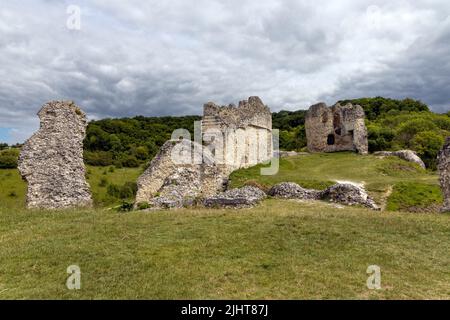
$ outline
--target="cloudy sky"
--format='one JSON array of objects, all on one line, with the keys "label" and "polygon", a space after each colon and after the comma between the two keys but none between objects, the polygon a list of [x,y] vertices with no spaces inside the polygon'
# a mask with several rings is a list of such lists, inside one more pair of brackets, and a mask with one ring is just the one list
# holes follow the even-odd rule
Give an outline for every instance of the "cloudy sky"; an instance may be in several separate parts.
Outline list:
[{"label": "cloudy sky", "polygon": [[258,94],[274,111],[303,109],[321,100],[331,104],[340,99],[379,95],[394,98],[414,97],[423,101],[439,112],[450,110],[450,4],[448,0],[381,1],[349,0],[332,1],[278,0],[252,1],[242,0],[169,0],[165,1],[117,0],[66,1],[54,0],[0,0],[0,140],[12,143],[22,141],[38,128],[39,122],[36,113],[45,101],[56,99],[72,99],[85,110],[91,119],[140,115],[150,116],[200,114],[204,103],[211,100],[225,105]]}]

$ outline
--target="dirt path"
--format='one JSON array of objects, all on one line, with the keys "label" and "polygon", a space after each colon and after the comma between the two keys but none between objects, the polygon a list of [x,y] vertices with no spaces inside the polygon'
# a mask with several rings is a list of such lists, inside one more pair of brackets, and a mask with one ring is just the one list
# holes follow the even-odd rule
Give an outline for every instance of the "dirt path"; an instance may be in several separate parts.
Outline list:
[{"label": "dirt path", "polygon": [[384,193],[383,193],[382,197],[381,206],[381,210],[384,211],[386,210],[387,202],[390,195],[392,194],[393,190],[393,186],[391,185],[390,184]]}]

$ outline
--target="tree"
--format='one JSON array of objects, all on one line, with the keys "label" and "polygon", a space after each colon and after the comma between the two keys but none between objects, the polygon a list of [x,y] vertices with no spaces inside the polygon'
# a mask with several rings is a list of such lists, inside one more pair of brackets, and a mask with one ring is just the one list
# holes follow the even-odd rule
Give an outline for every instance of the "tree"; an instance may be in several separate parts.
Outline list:
[{"label": "tree", "polygon": [[134,152],[137,159],[142,160],[144,160],[148,158],[149,154],[148,150],[146,146],[140,146],[136,148],[135,147],[135,152]]},{"label": "tree", "polygon": [[18,164],[19,149],[13,148],[9,149],[7,149],[0,151],[0,168],[3,169],[12,169],[17,168]]},{"label": "tree", "polygon": [[406,146],[411,147],[412,145],[411,141],[414,137],[414,136],[420,132],[429,131],[427,132],[439,130],[438,126],[430,120],[422,118],[414,118],[402,124],[398,128],[396,140],[400,142]]},{"label": "tree", "polygon": [[437,165],[436,158],[444,143],[444,138],[440,135],[434,131],[424,131],[415,135],[411,142],[412,149],[416,151],[421,158],[430,169],[435,170]]}]

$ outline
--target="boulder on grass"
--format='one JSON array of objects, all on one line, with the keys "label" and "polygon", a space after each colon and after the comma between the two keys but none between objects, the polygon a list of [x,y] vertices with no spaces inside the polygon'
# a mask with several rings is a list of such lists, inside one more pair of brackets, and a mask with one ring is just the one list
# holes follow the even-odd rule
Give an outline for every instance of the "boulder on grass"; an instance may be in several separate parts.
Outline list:
[{"label": "boulder on grass", "polygon": [[362,205],[373,210],[381,210],[372,199],[368,195],[366,191],[362,188],[358,186],[351,184],[336,184],[325,190],[322,194],[322,199],[350,206],[358,205]]},{"label": "boulder on grass", "polygon": [[205,199],[203,204],[207,207],[214,208],[246,208],[254,206],[267,197],[266,193],[260,189],[255,187],[247,186],[242,188],[236,189],[232,189],[211,197]]},{"label": "boulder on grass", "polygon": [[424,169],[426,169],[425,163],[422,160],[414,151],[410,150],[401,150],[399,151],[390,152],[392,151],[385,151],[375,152],[374,155],[379,156],[394,156],[409,162],[415,163],[417,164]]},{"label": "boulder on grass", "polygon": [[289,182],[284,182],[274,186],[270,189],[268,194],[273,197],[288,199],[293,199],[314,200],[319,200],[321,197],[321,191],[302,188],[302,187],[295,183]]}]

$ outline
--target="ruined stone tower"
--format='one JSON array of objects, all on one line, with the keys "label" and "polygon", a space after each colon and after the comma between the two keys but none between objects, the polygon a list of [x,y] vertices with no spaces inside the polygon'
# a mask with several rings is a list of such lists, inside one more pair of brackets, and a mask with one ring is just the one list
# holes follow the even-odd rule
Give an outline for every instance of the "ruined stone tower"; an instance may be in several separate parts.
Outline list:
[{"label": "ruined stone tower", "polygon": [[367,130],[365,124],[365,113],[361,106],[357,105],[348,104],[344,106],[337,104],[332,107],[328,107],[323,102],[310,107],[306,115],[305,124],[308,150],[311,152],[327,152],[350,151],[355,151],[361,154],[368,154],[368,141]]},{"label": "ruined stone tower", "polygon": [[438,168],[440,176],[440,183],[444,198],[444,204],[441,211],[444,212],[450,212],[450,137],[447,137],[446,142],[438,157]]},{"label": "ruined stone tower", "polygon": [[72,102],[60,101],[53,101],[44,105],[38,114],[41,122],[39,130],[29,139],[25,143],[20,153],[18,167],[22,176],[28,183],[27,208],[61,209],[73,207],[90,206],[92,202],[89,187],[85,179],[85,169],[83,159],[83,140],[85,136],[87,121],[85,113]]},{"label": "ruined stone tower", "polygon": [[202,136],[204,144],[214,156],[218,165],[222,164],[226,166],[230,173],[235,170],[240,168],[253,166],[271,159],[273,154],[272,135],[272,117],[270,109],[264,105],[259,97],[250,97],[249,99],[239,102],[238,108],[233,105],[225,106],[219,106],[211,102],[204,105],[204,112],[202,124]]}]

